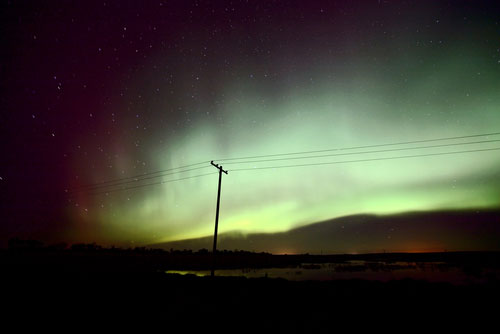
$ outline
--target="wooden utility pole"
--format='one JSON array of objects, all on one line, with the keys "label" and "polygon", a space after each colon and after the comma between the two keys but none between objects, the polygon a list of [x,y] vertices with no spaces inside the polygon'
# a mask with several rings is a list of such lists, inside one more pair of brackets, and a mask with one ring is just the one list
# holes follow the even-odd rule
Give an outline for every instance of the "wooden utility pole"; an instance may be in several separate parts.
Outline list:
[{"label": "wooden utility pole", "polygon": [[217,241],[218,223],[219,213],[220,201],[221,187],[222,173],[228,174],[228,172],[224,170],[223,170],[222,166],[220,166],[211,161],[211,164],[219,170],[219,179],[218,184],[217,203],[216,210],[215,227],[213,243],[213,262],[211,272],[211,277],[215,277],[214,276],[216,261],[216,249]]}]

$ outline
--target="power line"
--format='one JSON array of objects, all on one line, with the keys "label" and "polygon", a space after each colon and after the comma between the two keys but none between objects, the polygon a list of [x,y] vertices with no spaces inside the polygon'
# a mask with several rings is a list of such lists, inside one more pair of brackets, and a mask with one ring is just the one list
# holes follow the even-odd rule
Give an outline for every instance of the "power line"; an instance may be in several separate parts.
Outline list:
[{"label": "power line", "polygon": [[105,191],[90,193],[87,195],[95,195],[106,194],[119,191],[122,191],[134,189],[150,186],[168,183],[173,182],[195,178],[211,175],[216,174],[216,172],[212,172],[210,173],[202,174],[198,175],[181,178],[169,180],[161,181],[158,182],[139,185],[125,188],[114,189]]},{"label": "power line", "polygon": [[479,134],[463,136],[449,137],[445,137],[432,139],[409,141],[404,142],[390,143],[369,145],[329,149],[310,151],[292,152],[288,153],[274,154],[256,156],[252,156],[233,158],[218,159],[213,161],[227,161],[247,159],[262,158],[281,156],[292,155],[305,154],[309,154],[327,152],[335,151],[348,150],[368,148],[391,146],[412,144],[429,142],[451,140],[489,136],[500,135],[500,132],[495,132],[493,133]]},{"label": "power line", "polygon": [[209,167],[210,166],[203,166],[201,167],[200,167],[184,170],[169,173],[152,176],[145,177],[141,178],[137,178],[132,180],[121,182],[116,182],[109,184],[99,184],[92,186],[90,186],[84,189],[77,189],[69,192],[72,193],[84,192],[86,191],[104,188],[123,185],[132,183],[141,182],[145,180],[153,179],[155,178],[167,176],[183,172],[187,172],[202,169]]},{"label": "power line", "polygon": [[[146,176],[162,173],[168,172],[179,169],[187,168],[207,163],[211,162],[209,161],[205,161],[188,165],[173,168],[162,170],[155,171],[133,176],[113,179],[106,181],[90,184],[83,185],[78,187],[72,188],[71,191],[77,190],[83,188],[89,188],[101,185],[118,182],[126,180],[133,180],[135,181],[140,179]],[[199,169],[203,168],[210,167],[208,166],[204,166]],[[184,172],[182,171],[177,171],[180,172]]]},{"label": "power line", "polygon": [[434,153],[415,155],[400,156],[394,157],[376,158],[356,160],[340,161],[319,163],[301,164],[291,165],[271,166],[248,168],[235,169],[231,170],[232,172],[243,171],[257,170],[272,169],[286,168],[299,167],[311,166],[322,165],[339,164],[346,163],[367,162],[372,161],[391,160],[409,158],[446,155],[477,152],[482,152],[489,151],[500,150],[500,146],[496,148],[481,149],[461,151]]},{"label": "power line", "polygon": [[[270,169],[290,168],[311,166],[326,165],[349,163],[367,162],[376,161],[391,160],[422,157],[437,156],[468,153],[493,151],[500,150],[500,146],[495,148],[481,149],[447,152],[400,156],[392,157],[376,158],[352,160],[346,160],[340,161],[319,163],[297,164],[292,165],[270,166],[247,168],[233,169],[232,172],[261,170]],[[106,194],[119,191],[131,190],[154,185],[162,184],[211,175],[216,174],[217,173],[207,173],[198,175],[175,179],[139,185],[125,188],[113,189],[105,191],[91,193],[88,195],[93,195]]]},{"label": "power line", "polygon": [[[180,173],[209,167],[209,165],[185,170],[182,169],[198,166],[204,164],[208,164],[210,160],[200,162],[168,169],[145,173],[138,175],[128,177],[112,179],[107,181],[84,185],[70,189],[70,193],[85,191],[138,182],[145,180],[171,175],[176,173]],[[321,150],[296,152],[275,154],[255,156],[243,157],[220,159],[216,161],[231,161],[247,159],[286,156],[290,155],[309,154],[325,152],[339,151],[389,146],[403,145],[420,143],[438,141],[453,140],[489,136],[500,135],[500,132],[492,132],[494,133],[477,134],[473,135],[450,137],[445,137],[432,139],[420,140],[392,143],[370,145],[351,147],[338,148]],[[324,155],[320,156],[292,157],[289,158],[275,159],[256,161],[228,162],[225,164],[248,163],[263,162],[284,160],[288,160],[313,158],[332,156],[336,156],[334,155]],[[361,152],[356,152],[336,155],[344,155],[356,154],[377,153],[388,152],[391,150],[379,150],[381,151]],[[473,143],[454,143],[452,144],[446,144],[441,146],[467,145]],[[481,142],[494,142],[495,140]],[[419,148],[431,148],[431,146]],[[406,149],[401,148],[393,151]],[[409,150],[415,148],[405,148]],[[433,147],[439,147],[437,144]]]},{"label": "power line", "polygon": [[225,163],[226,165],[235,164],[255,163],[276,161],[297,160],[315,158],[320,158],[336,156],[353,155],[364,154],[389,152],[409,150],[433,148],[455,146],[468,145],[477,144],[497,142],[500,142],[500,139],[496,140],[490,140],[473,142],[461,143],[455,143],[435,145],[403,148],[391,149],[380,150],[368,151],[357,152],[341,153],[322,155],[308,156],[301,157],[279,158],[275,159],[255,160],[235,162],[229,162]]},{"label": "power line", "polygon": [[[454,143],[434,145],[412,147],[391,149],[356,152],[330,154],[299,157],[293,157],[272,159],[243,161],[235,162],[229,162],[226,164],[239,164],[256,163],[276,161],[298,160],[316,158],[320,158],[338,156],[352,155],[365,154],[382,153],[400,151],[409,150],[424,149],[444,147],[457,146],[500,142],[500,138],[496,140],[489,140],[461,143]],[[177,173],[197,170],[209,167],[210,166],[203,166],[190,169],[152,176],[132,180],[123,182],[117,182],[113,184],[98,185],[82,190],[78,190],[73,192],[80,192],[84,191],[123,185],[132,183],[141,182],[145,180],[172,175]]]}]

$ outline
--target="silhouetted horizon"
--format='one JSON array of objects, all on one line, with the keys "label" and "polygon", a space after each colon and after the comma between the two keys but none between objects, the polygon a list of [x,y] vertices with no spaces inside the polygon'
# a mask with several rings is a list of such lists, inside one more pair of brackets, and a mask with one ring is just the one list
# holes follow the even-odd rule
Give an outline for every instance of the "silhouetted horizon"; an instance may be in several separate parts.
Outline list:
[{"label": "silhouetted horizon", "polygon": [[[334,254],[357,253],[469,251],[493,251],[500,250],[500,209],[470,209],[466,210],[448,210],[414,211],[388,215],[364,214],[350,215],[304,225],[285,232],[273,233],[242,233],[237,231],[219,234],[219,243],[221,249],[245,249],[253,251],[261,251],[277,254]],[[152,244],[148,246],[168,249],[194,249],[209,248],[212,235],[199,238],[187,239]]]},{"label": "silhouetted horizon", "polygon": [[[243,250],[253,252],[265,252],[273,254],[338,254],[410,252],[477,251],[496,251],[500,249],[500,209],[478,209],[417,211],[413,211],[387,215],[380,215],[367,213],[344,216],[307,224],[283,232],[273,233],[245,233],[238,230],[219,234],[219,250]],[[0,248],[8,248],[8,241],[16,239],[42,242],[44,247],[61,248],[64,244],[68,249],[74,245],[94,245],[104,248],[131,249],[137,248],[187,250],[196,251],[203,249],[211,250],[213,234],[197,238],[183,239],[164,242],[129,244],[108,242],[100,243],[93,240],[83,240],[71,243],[64,240],[53,241],[19,234],[2,240]],[[425,228],[424,236],[419,236]]]}]

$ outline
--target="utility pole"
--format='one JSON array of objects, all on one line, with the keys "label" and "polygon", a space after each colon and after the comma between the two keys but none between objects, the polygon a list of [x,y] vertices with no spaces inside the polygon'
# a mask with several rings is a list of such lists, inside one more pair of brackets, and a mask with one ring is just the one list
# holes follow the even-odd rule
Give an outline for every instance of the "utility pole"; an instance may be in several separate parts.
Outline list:
[{"label": "utility pole", "polygon": [[217,241],[218,223],[219,213],[220,201],[221,187],[222,173],[228,174],[228,172],[224,170],[223,170],[222,166],[220,166],[211,161],[211,164],[219,170],[218,192],[217,197],[216,215],[215,222],[215,227],[213,243],[213,262],[211,272],[211,277],[214,277],[214,274],[216,262],[216,249]]}]

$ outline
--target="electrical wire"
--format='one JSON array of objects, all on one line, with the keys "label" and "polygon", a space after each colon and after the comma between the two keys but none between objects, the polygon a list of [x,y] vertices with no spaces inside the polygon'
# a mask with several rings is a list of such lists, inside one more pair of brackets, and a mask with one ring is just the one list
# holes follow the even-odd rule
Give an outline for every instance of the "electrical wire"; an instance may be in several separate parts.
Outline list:
[{"label": "electrical wire", "polygon": [[[391,160],[412,158],[458,154],[480,152],[495,151],[500,150],[500,146],[495,148],[481,149],[447,152],[433,153],[413,155],[398,156],[392,157],[376,158],[352,160],[346,160],[330,162],[318,163],[300,164],[288,165],[270,166],[247,168],[234,169],[230,172],[252,171],[259,170],[288,168],[312,166],[324,165],[328,165],[348,163],[370,162],[375,161]],[[130,187],[114,189],[97,192],[89,193],[90,196],[104,194],[108,194],[113,192],[129,190],[150,186],[162,184],[195,178],[217,174],[217,172],[208,173],[192,176],[170,180],[166,180],[157,182],[139,185]]]},{"label": "electrical wire", "polygon": [[323,155],[307,156],[301,157],[279,158],[275,159],[255,160],[235,162],[228,162],[224,165],[237,164],[258,163],[265,162],[277,161],[298,160],[316,158],[320,158],[336,156],[354,155],[363,154],[380,153],[409,150],[424,149],[443,147],[456,146],[477,144],[497,142],[500,142],[500,139],[496,140],[492,140],[472,142],[462,143],[456,143],[435,145],[414,147],[404,148],[391,149],[370,151],[354,152],[344,153],[340,153]]},{"label": "electrical wire", "polygon": [[[496,142],[500,140],[489,140],[474,142],[467,142],[425,146],[421,147],[412,147],[382,150],[333,154],[314,156],[292,157],[250,161],[237,161],[235,160],[254,159],[272,157],[286,156],[304,154],[311,154],[325,152],[341,151],[368,148],[391,146],[412,144],[428,142],[464,139],[500,135],[499,131],[490,133],[430,139],[391,143],[338,148],[321,150],[295,152],[265,155],[221,159],[213,161],[223,162],[226,161],[225,165],[233,164],[254,163],[303,159],[318,158],[333,156],[378,153],[407,150],[421,149],[450,146],[469,145],[474,144]],[[128,177],[114,179],[96,183],[84,185],[70,189],[68,193],[84,192],[104,188],[118,186],[171,175],[210,167],[210,165],[190,168],[204,164],[210,164],[209,160],[178,167],[150,172]]]},{"label": "electrical wire", "polygon": [[391,146],[412,144],[429,142],[462,139],[480,137],[500,135],[500,132],[495,132],[491,133],[479,134],[462,136],[450,137],[445,137],[432,139],[409,141],[403,142],[389,143],[369,145],[338,148],[320,150],[295,152],[285,153],[243,157],[233,158],[218,159],[213,161],[221,162],[237,160],[248,159],[261,158],[283,156],[289,155],[308,154],[327,152],[336,151],[349,150],[378,147]]},{"label": "electrical wire", "polygon": [[109,184],[99,185],[90,186],[84,189],[78,189],[70,191],[68,192],[71,193],[75,193],[104,188],[123,185],[133,183],[142,182],[142,181],[156,178],[161,177],[177,174],[178,173],[192,171],[202,169],[209,167],[210,166],[203,166],[201,167],[200,167],[184,170],[169,173],[152,176],[140,178],[141,179],[137,178],[132,180],[121,182],[117,182]]},{"label": "electrical wire", "polygon": [[328,162],[321,163],[299,164],[292,165],[270,166],[259,167],[247,168],[243,168],[230,170],[231,172],[246,171],[254,170],[273,169],[285,168],[300,167],[310,166],[325,165],[337,164],[348,163],[365,162],[374,161],[389,160],[409,158],[423,157],[456,154],[478,152],[484,152],[489,151],[500,150],[500,146],[496,148],[482,149],[448,152],[434,153],[414,155],[400,156],[394,157],[376,158],[355,160]]},{"label": "electrical wire", "polygon": [[209,173],[203,174],[198,175],[180,178],[176,179],[160,181],[158,182],[139,185],[130,187],[114,189],[104,191],[89,193],[88,195],[92,196],[94,195],[107,194],[120,191],[130,190],[144,187],[162,184],[184,180],[195,178],[197,178],[210,175],[217,174],[217,172],[213,172]]}]

